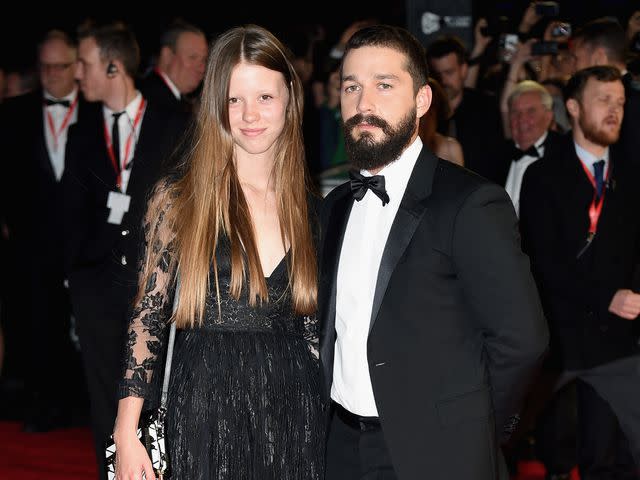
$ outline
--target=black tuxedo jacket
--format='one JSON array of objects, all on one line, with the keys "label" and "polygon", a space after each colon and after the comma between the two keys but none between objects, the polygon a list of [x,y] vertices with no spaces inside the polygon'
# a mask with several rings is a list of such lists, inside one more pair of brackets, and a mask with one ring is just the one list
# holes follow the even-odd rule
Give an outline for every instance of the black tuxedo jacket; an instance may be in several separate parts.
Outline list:
[{"label": "black tuxedo jacket", "polygon": [[585,246],[589,225],[588,210],[593,198],[593,188],[586,175],[576,154],[572,137],[570,133],[557,153],[531,165],[524,175],[520,199],[520,220],[524,249],[530,256],[532,265],[552,334],[551,349],[554,360],[562,362],[557,366],[567,369],[589,368],[623,357],[639,353],[637,324],[609,313],[608,308],[616,290],[626,288],[640,292],[640,199],[637,168],[624,162],[618,162],[620,148],[610,148],[610,163],[611,173],[596,234],[589,248],[577,259],[577,254]]},{"label": "black tuxedo jacket", "polygon": [[[506,478],[496,440],[496,425],[500,432],[512,430],[525,387],[547,345],[547,329],[527,259],[520,249],[515,213],[510,200],[502,188],[464,169],[438,158],[423,148],[409,181],[386,243],[377,280],[367,348],[369,370],[382,427],[396,473],[401,480],[418,479],[447,480],[458,479],[491,480]],[[319,299],[321,327],[321,358],[327,396],[332,384],[335,339],[336,278],[343,237],[353,200],[348,182],[328,194],[323,207],[323,237]]]},{"label": "black tuxedo jacket", "polygon": [[149,193],[161,176],[167,172],[175,158],[174,153],[184,131],[187,117],[157,108],[149,100],[142,121],[131,169],[131,174],[126,193],[132,198],[129,210],[124,215],[121,226],[107,223],[108,214],[107,199],[110,191],[115,191],[116,175],[108,156],[101,110],[96,122],[83,125],[69,133],[73,155],[69,164],[69,171],[64,180],[65,229],[67,238],[65,261],[72,289],[103,290],[105,298],[109,298],[110,292],[120,289],[130,293],[123,295],[120,291],[114,294],[113,302],[123,305],[129,303],[136,289],[137,279],[137,267],[142,239],[141,227]]},{"label": "black tuxedo jacket", "polygon": [[[502,148],[497,162],[495,178],[497,183],[504,186],[506,182],[513,158],[513,152],[515,148],[514,140],[510,139],[503,142]],[[564,135],[554,131],[549,130],[546,138],[544,142],[544,156],[554,155],[556,150],[560,146],[562,142],[561,140]]]},{"label": "black tuxedo jacket", "polygon": [[[1,124],[3,153],[7,187],[4,191],[5,203],[12,232],[17,235],[23,247],[30,252],[29,258],[37,269],[54,268],[62,272],[63,247],[62,220],[62,179],[57,181],[46,146],[45,127],[43,112],[43,92],[39,90],[34,92],[10,99],[2,105]],[[77,123],[84,123],[95,117],[98,111],[97,104],[86,103],[79,91]],[[65,176],[72,147],[67,140],[65,155]]]}]

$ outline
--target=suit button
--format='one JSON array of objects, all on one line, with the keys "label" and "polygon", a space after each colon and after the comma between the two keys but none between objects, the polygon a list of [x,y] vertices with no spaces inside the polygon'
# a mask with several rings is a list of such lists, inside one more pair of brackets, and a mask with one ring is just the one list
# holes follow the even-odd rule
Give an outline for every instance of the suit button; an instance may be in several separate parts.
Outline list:
[{"label": "suit button", "polygon": [[129,235],[130,231],[129,233],[129,230],[122,230],[121,233],[122,236],[126,236]]},{"label": "suit button", "polygon": [[600,325],[600,327],[599,327],[601,332],[607,332],[609,328],[609,326],[607,325]]},{"label": "suit button", "polygon": [[125,255],[122,255],[121,258],[121,264],[123,265],[127,265],[127,259]]}]

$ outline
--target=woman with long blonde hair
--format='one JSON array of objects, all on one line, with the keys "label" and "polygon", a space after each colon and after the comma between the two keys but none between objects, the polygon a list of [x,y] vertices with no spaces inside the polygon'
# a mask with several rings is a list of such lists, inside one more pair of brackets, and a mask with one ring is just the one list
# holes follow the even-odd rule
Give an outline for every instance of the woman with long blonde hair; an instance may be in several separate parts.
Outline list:
[{"label": "woman with long blonde hair", "polygon": [[[323,478],[323,427],[314,315],[317,298],[316,230],[314,199],[309,190],[301,129],[303,91],[286,49],[270,32],[253,24],[228,30],[216,39],[211,49],[196,124],[180,173],[160,181],[148,205],[145,228],[146,256],[140,272],[139,292],[129,329],[125,373],[113,437],[117,447],[116,475],[119,480],[155,478],[147,455],[135,432],[145,399],[151,399],[154,382],[162,375],[162,354],[170,319],[178,328],[173,358],[167,408],[167,439],[173,479],[246,479],[313,480]],[[170,315],[175,295],[178,308]]]}]

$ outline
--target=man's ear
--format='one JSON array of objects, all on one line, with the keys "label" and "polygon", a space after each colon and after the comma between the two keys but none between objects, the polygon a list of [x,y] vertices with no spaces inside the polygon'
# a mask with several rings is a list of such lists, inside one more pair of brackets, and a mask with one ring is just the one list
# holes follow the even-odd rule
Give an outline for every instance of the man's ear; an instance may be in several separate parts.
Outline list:
[{"label": "man's ear", "polygon": [[417,117],[419,118],[423,116],[427,112],[430,107],[432,99],[432,91],[430,85],[423,85],[419,90],[416,96],[416,103]]},{"label": "man's ear", "polygon": [[160,51],[157,64],[161,70],[165,70],[173,57],[174,53],[169,46],[163,46]]},{"label": "man's ear", "polygon": [[572,118],[578,118],[580,110],[580,108],[579,104],[577,100],[573,98],[569,98],[565,103],[567,110],[569,114]]}]

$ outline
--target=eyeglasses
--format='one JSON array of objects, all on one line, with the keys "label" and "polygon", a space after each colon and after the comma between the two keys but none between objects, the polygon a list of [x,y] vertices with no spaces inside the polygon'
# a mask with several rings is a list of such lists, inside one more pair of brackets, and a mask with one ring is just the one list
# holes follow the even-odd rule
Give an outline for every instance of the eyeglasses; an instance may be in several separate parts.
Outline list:
[{"label": "eyeglasses", "polygon": [[45,71],[61,72],[70,68],[73,64],[74,66],[74,62],[70,62],[68,63],[40,63],[39,66],[40,70]]}]

